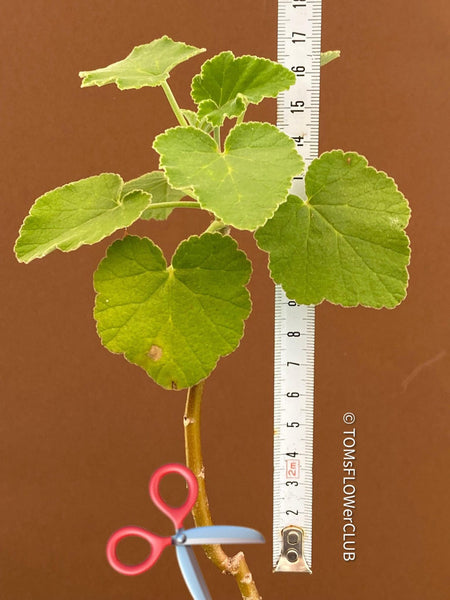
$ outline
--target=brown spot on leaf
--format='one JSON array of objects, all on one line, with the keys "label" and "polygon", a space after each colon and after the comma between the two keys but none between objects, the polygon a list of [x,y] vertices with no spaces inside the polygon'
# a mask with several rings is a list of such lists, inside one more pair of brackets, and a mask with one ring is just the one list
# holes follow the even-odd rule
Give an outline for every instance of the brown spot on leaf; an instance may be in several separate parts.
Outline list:
[{"label": "brown spot on leaf", "polygon": [[151,360],[156,361],[157,361],[161,358],[162,354],[162,348],[156,345],[152,345],[149,351],[148,352],[148,356]]}]

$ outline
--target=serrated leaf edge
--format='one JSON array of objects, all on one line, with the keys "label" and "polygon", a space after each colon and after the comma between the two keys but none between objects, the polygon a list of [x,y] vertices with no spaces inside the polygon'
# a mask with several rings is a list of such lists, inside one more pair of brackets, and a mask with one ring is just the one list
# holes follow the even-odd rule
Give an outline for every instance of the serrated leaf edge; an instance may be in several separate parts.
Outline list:
[{"label": "serrated leaf edge", "polygon": [[[201,238],[205,236],[217,236],[226,237],[232,241],[237,252],[244,256],[249,267],[249,271],[247,281],[241,285],[246,290],[249,303],[249,308],[248,315],[242,321],[242,333],[235,347],[225,354],[221,354],[217,359],[214,365],[205,378],[198,381],[191,385],[196,385],[210,377],[217,367],[220,360],[228,356],[233,353],[238,349],[245,334],[246,321],[251,315],[253,308],[253,302],[250,292],[247,287],[253,273],[252,262],[246,253],[239,246],[237,241],[231,236],[223,236],[219,233],[205,233],[198,235],[194,234],[185,239],[180,242],[171,257],[169,265],[161,248],[152,240],[146,236],[128,235],[123,238],[116,240],[107,248],[105,256],[100,260],[94,273],[94,290],[97,295],[102,295],[97,290],[95,286],[95,275],[100,265],[109,255],[110,250],[114,245],[122,242],[127,238],[135,238],[140,240],[144,239],[149,241],[152,245],[158,249],[166,264],[166,270],[173,269],[172,265],[174,257],[181,246],[189,241],[193,238]],[[169,389],[156,382],[147,372],[144,368],[131,361],[124,352],[115,352],[103,345],[98,329],[98,322],[95,316],[95,305],[94,307],[94,318],[96,325],[97,334],[103,347],[113,354],[119,355],[123,356],[130,365],[140,367],[154,383],[163,389]],[[181,391],[193,386],[188,386],[184,388],[171,388],[171,391]]]},{"label": "serrated leaf edge", "polygon": [[[207,137],[214,142],[218,155],[223,156],[227,155],[227,142],[232,132],[238,128],[250,125],[263,125],[280,134],[284,135],[290,141],[292,148],[300,158],[302,162],[302,169],[293,176],[303,173],[305,168],[305,162],[303,158],[296,150],[295,142],[288,135],[283,133],[280,129],[271,123],[255,121],[249,121],[244,123],[234,125],[230,130],[224,142],[224,148],[223,153],[215,141],[205,132],[192,126],[183,127],[179,126],[169,129],[157,136],[153,143],[153,149],[159,154],[155,146],[156,141],[167,133],[172,130],[190,130],[203,133]],[[177,186],[174,186],[162,163],[162,156],[160,153],[159,168],[163,170],[167,179],[172,187],[179,190],[184,191],[190,196],[199,202],[201,208],[213,214],[217,217],[221,219],[220,215],[204,205],[198,196],[194,187],[187,186],[182,188]],[[289,194],[289,190],[285,197],[279,204],[275,206],[271,214],[270,213],[264,222],[252,229],[236,227],[236,225],[225,223],[239,230],[250,231],[254,231],[264,225],[269,219],[273,217],[279,206],[285,202]],[[290,177],[286,187],[289,188],[293,177]]]},{"label": "serrated leaf edge", "polygon": [[[355,151],[345,151],[341,149],[335,149],[323,152],[320,156],[314,159],[305,174],[305,189],[307,185],[308,171],[315,162],[326,156],[334,154],[340,154],[343,158],[347,155],[351,155],[355,157],[363,159],[364,164],[364,168],[375,174],[384,176],[385,180],[392,184],[395,192],[399,194],[404,202],[408,210],[408,217],[402,230],[403,230],[408,226],[411,215],[411,210],[409,202],[399,188],[395,180],[383,170],[379,170],[369,164],[369,162],[366,156]],[[307,198],[307,200],[302,200],[308,205],[315,194],[311,195],[313,196]]]},{"label": "serrated leaf edge", "polygon": [[197,48],[184,42],[178,42],[166,35],[161,36],[163,37],[156,38],[150,42],[133,47],[132,49],[124,58],[99,68],[87,71],[80,71],[78,74],[82,80],[80,88],[84,88],[93,86],[102,87],[112,83],[116,84],[119,90],[140,89],[143,87],[157,87],[162,84],[151,85],[147,83],[131,87],[121,85],[117,80],[119,78],[113,75],[109,78],[102,82],[89,82],[89,76],[99,71],[104,70],[128,59],[135,50],[148,45],[155,41],[168,40],[177,44],[181,44],[185,47],[197,50],[197,51],[184,60],[170,67],[164,80],[165,82],[170,76],[170,71],[177,66],[193,57],[206,51],[206,48]]},{"label": "serrated leaf edge", "polygon": [[[305,187],[306,185],[306,180],[309,169],[314,162],[320,160],[323,156],[340,153],[343,157],[348,154],[362,158],[364,162],[364,167],[377,174],[383,175],[385,179],[392,183],[396,192],[400,194],[408,209],[408,218],[402,230],[407,241],[408,256],[408,260],[403,268],[406,273],[405,292],[402,298],[394,306],[387,306],[383,304],[377,305],[370,305],[358,302],[353,304],[345,304],[338,302],[332,302],[324,296],[316,303],[312,306],[318,306],[326,301],[333,305],[340,306],[344,308],[361,307],[379,310],[384,308],[390,310],[395,308],[406,298],[410,277],[409,272],[407,268],[410,264],[411,256],[411,248],[410,239],[405,230],[408,225],[410,219],[411,211],[409,203],[407,199],[399,189],[397,184],[393,178],[388,175],[385,171],[379,170],[369,164],[367,158],[363,155],[354,151],[345,151],[341,149],[335,149],[322,153],[320,156],[313,160],[305,175]],[[274,276],[271,266],[271,254],[259,245],[256,235],[259,227],[253,232],[253,237],[258,248],[267,254],[268,260],[267,264],[271,277],[274,282],[282,287],[289,299],[295,300],[295,297],[289,295],[288,291],[284,289],[282,283],[278,278]],[[297,195],[289,193],[285,201],[292,195],[308,207],[310,198],[303,199]]]},{"label": "serrated leaf edge", "polygon": [[[265,98],[276,98],[282,91],[286,91],[296,83],[295,74],[291,71],[279,63],[270,59],[249,54],[241,55],[236,57],[231,50],[221,52],[203,63],[200,73],[193,77],[191,84],[191,97],[198,107],[199,112],[203,103],[208,102],[212,102],[216,105],[218,110],[220,107],[211,99],[204,99],[197,101],[194,96],[194,82],[200,79],[204,74],[204,68],[208,65],[215,59],[224,54],[230,54],[234,62],[243,59],[253,59],[276,66],[278,66],[292,74],[292,82],[289,86],[284,88],[274,95],[263,95],[259,101],[249,101],[245,95],[240,92],[237,93],[235,99],[240,98],[244,104],[244,107],[240,114],[245,110],[249,103],[256,105],[260,104]],[[208,119],[208,115],[204,115],[203,119],[205,119],[215,126],[221,126],[226,118],[236,118],[240,115],[231,115],[225,111],[224,116],[220,123],[214,123]]]},{"label": "serrated leaf edge", "polygon": [[[151,201],[151,194],[142,190],[133,190],[122,196],[121,192],[123,188],[124,182],[123,178],[117,173],[112,173],[106,172],[91,176],[67,183],[47,191],[36,198],[32,205],[19,230],[19,234],[14,245],[14,252],[17,260],[21,263],[28,264],[33,260],[43,258],[55,250],[66,252],[60,249],[58,244],[56,244],[49,250],[45,252],[27,259],[19,257],[17,253],[17,246],[22,234],[22,232],[30,218],[34,216],[33,214],[37,202],[49,193],[58,191],[86,180],[95,177],[100,177],[103,175],[113,175],[119,178],[121,185],[117,197],[113,200],[119,208],[123,204],[124,200],[132,194],[139,192],[147,196],[149,200],[149,206]],[[79,242],[81,243],[70,251],[72,251],[77,249],[84,245],[92,245],[110,236],[106,236],[95,242]],[[148,206],[140,213],[142,214],[148,207]],[[98,214],[97,216],[92,219],[98,218]]]},{"label": "serrated leaf edge", "polygon": [[[200,73],[195,76],[194,77],[191,83],[191,96],[194,102],[198,105],[200,101],[195,100],[193,93],[194,82],[196,79],[200,79],[203,74],[205,66],[211,63],[215,59],[220,56],[224,54],[230,54],[234,61],[248,58],[258,60],[267,64],[268,63],[286,70],[286,72],[292,73],[293,79],[292,84],[288,87],[292,87],[295,82],[295,74],[291,71],[279,63],[268,58],[248,54],[237,56],[230,50],[220,52],[220,53],[212,57],[203,63]],[[275,96],[263,96],[266,97],[277,97]]]}]

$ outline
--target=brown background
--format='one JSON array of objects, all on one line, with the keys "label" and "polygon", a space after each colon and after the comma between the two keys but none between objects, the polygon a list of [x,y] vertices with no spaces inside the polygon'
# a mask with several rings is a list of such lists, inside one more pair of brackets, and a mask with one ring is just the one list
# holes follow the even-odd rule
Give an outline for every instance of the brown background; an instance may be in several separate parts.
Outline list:
[{"label": "brown background", "polygon": [[[276,2],[271,0],[182,1],[24,0],[1,3],[1,133],[2,139],[1,276],[0,559],[0,598],[7,600],[187,599],[188,595],[169,550],[149,574],[127,579],[110,570],[104,556],[105,539],[118,527],[133,522],[165,534],[171,527],[148,500],[146,488],[150,473],[163,462],[183,461],[182,423],[183,394],[161,391],[142,371],[101,348],[91,315],[93,300],[91,276],[109,241],[65,255],[60,252],[26,266],[17,264],[11,251],[18,229],[34,198],[53,187],[108,170],[130,178],[157,167],[151,144],[155,135],[174,122],[160,89],[121,93],[115,87],[79,89],[78,70],[101,67],[126,55],[132,47],[165,34],[208,49],[208,57],[224,49],[276,58]],[[325,304],[317,309],[314,551],[314,576],[271,574],[271,541],[273,287],[266,274],[265,256],[256,251],[249,235],[238,236],[254,262],[253,311],[239,352],[222,361],[207,386],[204,410],[204,441],[210,497],[216,522],[253,526],[266,534],[268,544],[247,549],[248,559],[265,600],[337,600],[346,598],[439,599],[446,597],[448,569],[448,399],[449,395],[447,225],[450,216],[446,175],[448,135],[448,0],[323,1],[323,49],[341,48],[342,58],[322,71],[321,151],[340,147],[365,153],[371,164],[393,175],[414,209],[409,231],[414,249],[408,300],[396,311],[345,310]],[[341,558],[342,414],[351,409],[357,414],[358,457],[357,562],[348,565]],[[202,231],[207,223],[184,213],[173,215],[167,224],[138,224],[131,231],[151,236],[169,255],[185,234]],[[201,564],[215,600],[238,598],[233,580],[222,576],[202,558]],[[190,104],[184,88],[205,58],[201,56],[176,69],[170,81],[181,104]],[[269,101],[252,113],[255,117],[275,121],[275,103]],[[143,548],[127,549],[137,556]]]}]

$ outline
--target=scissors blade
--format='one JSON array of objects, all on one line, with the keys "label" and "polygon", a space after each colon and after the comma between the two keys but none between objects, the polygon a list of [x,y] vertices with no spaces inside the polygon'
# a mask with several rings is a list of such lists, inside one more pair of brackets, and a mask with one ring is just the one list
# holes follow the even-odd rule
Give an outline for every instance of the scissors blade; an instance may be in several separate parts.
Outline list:
[{"label": "scissors blade", "polygon": [[191,545],[226,544],[244,543],[245,544],[264,543],[265,540],[261,533],[253,529],[244,527],[234,526],[222,526],[214,525],[189,529],[184,531],[186,538],[186,544]]},{"label": "scissors blade", "polygon": [[180,569],[186,584],[194,600],[212,600],[212,599],[194,553],[193,549],[188,546],[176,545],[175,548]]}]

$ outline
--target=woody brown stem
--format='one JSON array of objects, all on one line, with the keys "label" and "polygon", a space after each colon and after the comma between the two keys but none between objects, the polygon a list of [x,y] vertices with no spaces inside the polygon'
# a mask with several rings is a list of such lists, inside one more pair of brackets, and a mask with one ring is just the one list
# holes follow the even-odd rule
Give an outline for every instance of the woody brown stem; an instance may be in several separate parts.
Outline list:
[{"label": "woody brown stem", "polygon": [[[186,464],[197,477],[199,488],[197,501],[192,511],[194,521],[196,526],[213,526],[205,484],[205,468],[203,462],[201,443],[201,404],[203,392],[203,382],[188,389],[184,421]],[[231,557],[226,554],[220,545],[209,545],[203,547],[206,554],[213,564],[223,572],[232,575],[235,579],[243,600],[262,600],[242,552]]]}]

